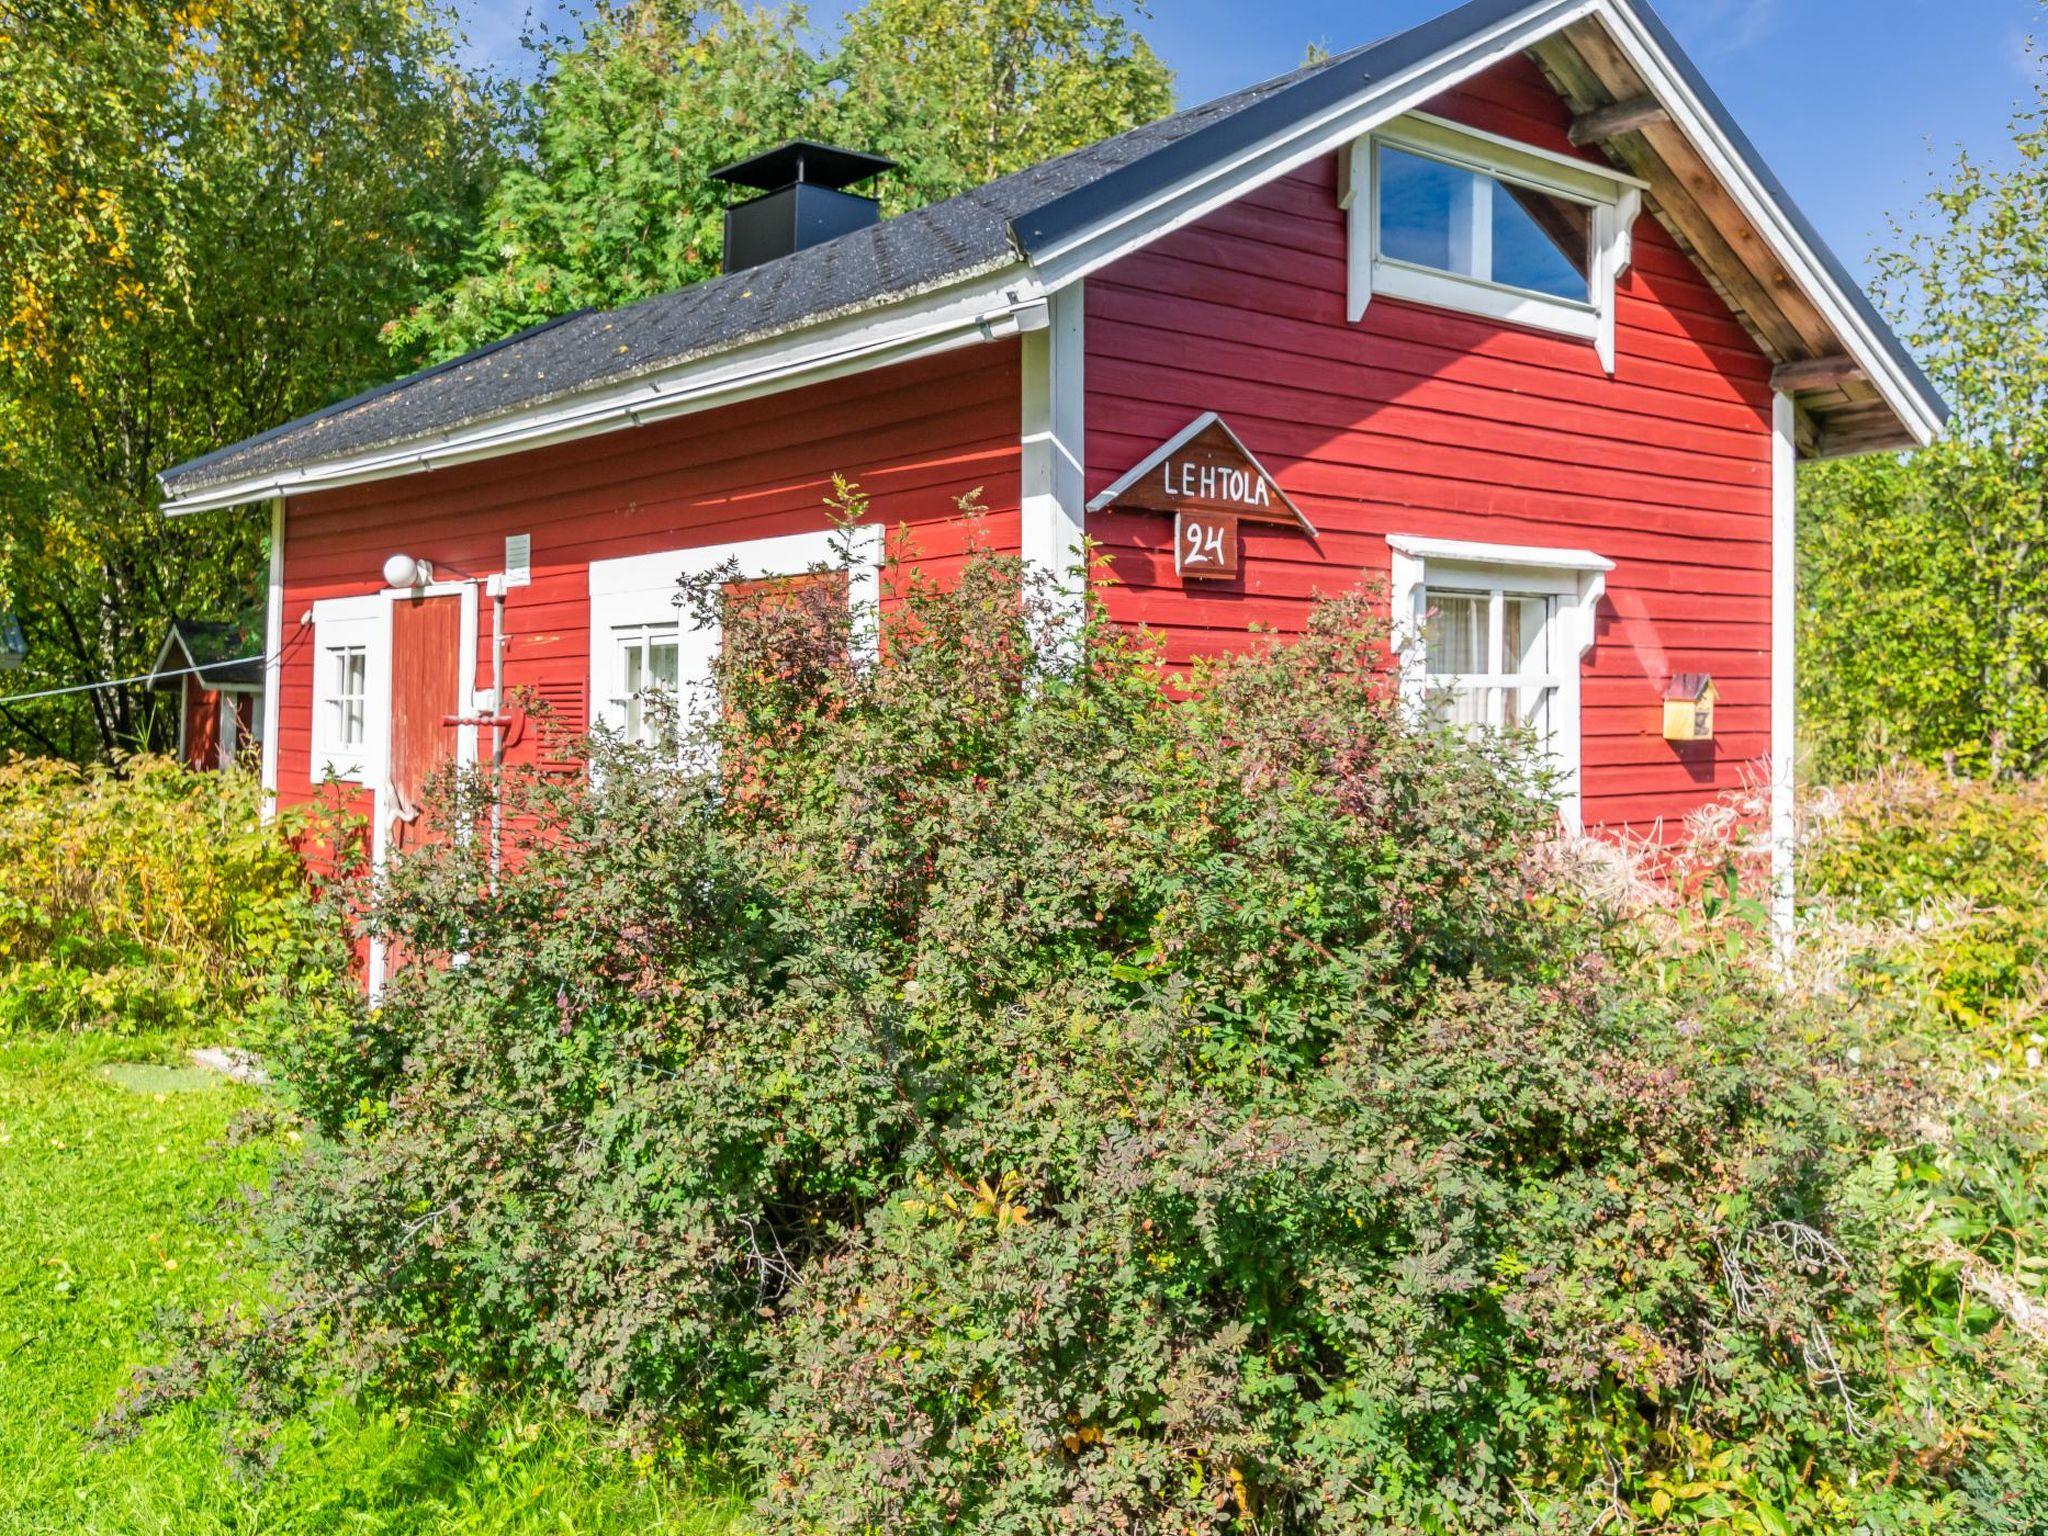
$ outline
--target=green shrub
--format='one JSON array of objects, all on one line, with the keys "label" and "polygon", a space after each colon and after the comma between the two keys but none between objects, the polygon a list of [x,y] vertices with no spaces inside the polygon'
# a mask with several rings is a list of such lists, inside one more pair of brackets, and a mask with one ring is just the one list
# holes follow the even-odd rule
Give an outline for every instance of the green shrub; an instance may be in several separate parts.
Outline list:
[{"label": "green shrub", "polygon": [[2048,783],[1955,780],[1918,770],[1902,769],[1829,792],[1808,836],[1801,863],[1806,894],[1826,906],[1832,919],[1874,925],[1861,956],[1857,981],[1862,990],[1966,1035],[2009,1067],[2040,1069],[2048,1024]]},{"label": "green shrub", "polygon": [[1867,1042],[1862,1098],[1885,1195],[1886,1274],[1895,1305],[1888,1337],[1900,1397],[1918,1428],[1916,1455],[1953,1480],[1957,1529],[2020,1533],[2048,1527],[2048,1378],[2048,1127],[2038,1105],[2047,1086],[2043,1010],[2048,981],[2048,785],[1953,779],[1918,770],[1897,770],[1821,794],[1801,856],[1810,938],[1838,979],[1826,1002],[1859,1021]]},{"label": "green shrub", "polygon": [[24,759],[0,765],[0,1031],[28,1028],[182,1028],[239,1016],[263,995],[266,978],[307,965],[321,946],[303,871],[283,835],[259,822],[260,790],[246,774],[194,773],[165,758],[135,758],[115,770]]},{"label": "green shrub", "polygon": [[[2003,1497],[1987,1452],[1916,1462],[1918,1421],[1889,1399],[1886,1227],[1904,1184],[1863,1152],[1827,1018],[1785,1020],[1751,969],[1657,971],[1605,936],[1538,854],[1550,824],[1509,747],[1413,732],[1390,685],[1379,602],[1358,593],[1321,604],[1306,639],[1199,668],[1178,703],[1144,646],[1095,626],[1083,670],[1013,562],[977,555],[948,592],[913,585],[894,606],[879,665],[820,585],[726,604],[717,703],[686,721],[684,762],[598,743],[589,782],[504,784],[517,852],[494,873],[485,837],[453,837],[396,867],[370,907],[372,928],[411,955],[373,1011],[320,998],[286,1071],[317,1132],[256,1208],[281,1304],[261,1317],[205,1320],[134,1401],[231,1401],[257,1432],[337,1378],[385,1398],[522,1385],[561,1393],[635,1441],[710,1444],[755,1471],[768,1526],[793,1531],[1288,1531],[1669,1528],[1738,1532],[1935,1522],[1967,1470]],[[484,816],[486,784],[450,789],[456,828]]]}]

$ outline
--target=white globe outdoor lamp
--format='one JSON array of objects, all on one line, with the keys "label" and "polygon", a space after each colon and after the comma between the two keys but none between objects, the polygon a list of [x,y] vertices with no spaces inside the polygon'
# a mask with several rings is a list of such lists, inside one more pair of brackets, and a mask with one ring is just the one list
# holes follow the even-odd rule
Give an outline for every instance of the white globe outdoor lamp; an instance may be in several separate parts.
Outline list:
[{"label": "white globe outdoor lamp", "polygon": [[408,589],[426,585],[433,579],[431,563],[401,552],[392,554],[384,563],[382,571],[387,586],[394,589]]}]

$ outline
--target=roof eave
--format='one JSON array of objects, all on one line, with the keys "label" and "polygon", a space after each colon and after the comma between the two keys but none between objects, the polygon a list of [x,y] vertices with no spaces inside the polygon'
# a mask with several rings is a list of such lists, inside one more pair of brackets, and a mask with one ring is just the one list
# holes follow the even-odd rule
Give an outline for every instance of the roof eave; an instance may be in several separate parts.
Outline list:
[{"label": "roof eave", "polygon": [[754,339],[738,348],[709,352],[644,374],[557,396],[541,409],[526,406],[463,424],[438,434],[197,487],[180,494],[174,470],[161,477],[166,515],[185,515],[426,471],[593,436],[1004,336],[1032,327],[1033,311],[1043,312],[1044,293],[1020,263],[1010,260],[965,275],[943,286]]},{"label": "roof eave", "polygon": [[[173,680],[163,675],[174,650],[183,653],[185,670],[196,670],[197,665],[183,639],[176,621],[169,626],[144,684],[145,688],[154,691],[165,687]],[[177,680],[182,683],[182,675]]]},{"label": "roof eave", "polygon": [[1951,409],[1914,358],[1759,155],[1647,0],[1600,0],[1595,11],[1687,135],[1805,293],[1899,421],[1907,446],[1926,447],[1940,435]]}]

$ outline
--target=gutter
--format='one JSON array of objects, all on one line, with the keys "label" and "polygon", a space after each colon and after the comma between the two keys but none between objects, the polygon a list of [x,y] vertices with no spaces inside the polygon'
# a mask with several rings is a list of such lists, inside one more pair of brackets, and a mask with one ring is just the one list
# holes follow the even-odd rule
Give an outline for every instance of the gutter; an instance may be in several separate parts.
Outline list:
[{"label": "gutter", "polygon": [[282,496],[401,476],[598,435],[910,359],[1044,328],[1047,302],[1034,277],[1014,266],[882,309],[861,311],[813,331],[796,347],[785,334],[597,391],[567,397],[549,409],[517,411],[420,439],[283,470],[261,472],[177,495],[160,475],[167,495],[161,511],[168,515],[188,515]]}]

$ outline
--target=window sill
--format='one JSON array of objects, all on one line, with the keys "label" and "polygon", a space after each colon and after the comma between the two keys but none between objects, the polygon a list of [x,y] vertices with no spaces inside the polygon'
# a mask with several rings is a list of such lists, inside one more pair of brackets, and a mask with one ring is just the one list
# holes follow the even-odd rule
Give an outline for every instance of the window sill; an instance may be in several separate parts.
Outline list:
[{"label": "window sill", "polygon": [[1383,257],[1374,262],[1370,284],[1374,295],[1468,313],[1513,325],[1550,332],[1583,341],[1598,341],[1602,331],[1601,314],[1595,305],[1552,298],[1518,289],[1512,289]]}]

